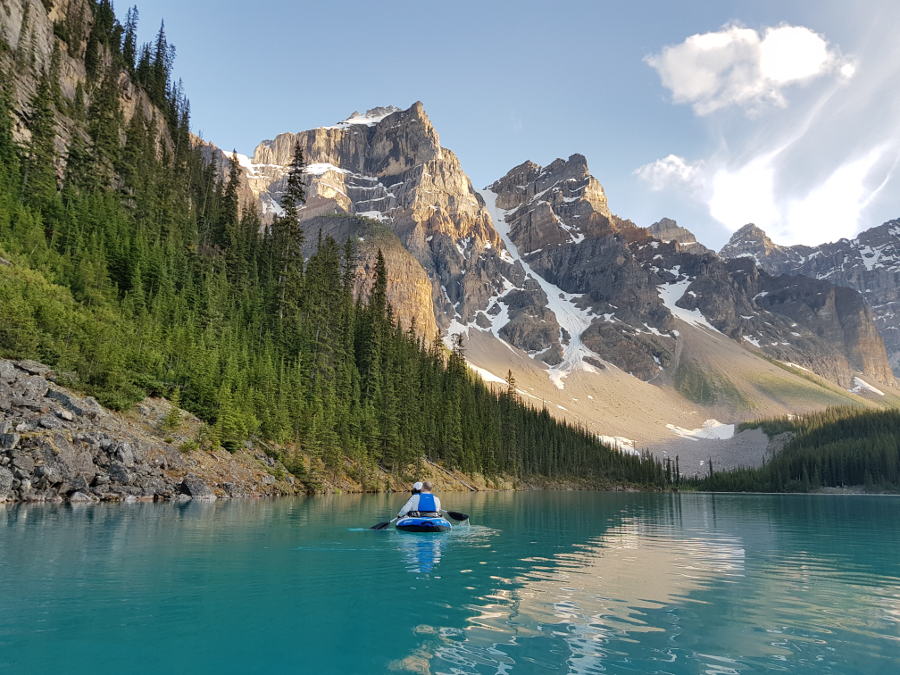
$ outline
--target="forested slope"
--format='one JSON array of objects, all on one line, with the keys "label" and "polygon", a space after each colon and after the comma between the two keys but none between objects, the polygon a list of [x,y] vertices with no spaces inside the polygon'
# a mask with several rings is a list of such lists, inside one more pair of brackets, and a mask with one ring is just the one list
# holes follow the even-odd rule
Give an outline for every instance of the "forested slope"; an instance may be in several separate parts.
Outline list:
[{"label": "forested slope", "polygon": [[[236,163],[225,180],[190,137],[189,103],[172,77],[172,51],[161,29],[155,43],[139,48],[134,43],[136,13],[121,27],[105,0],[91,3],[87,22],[60,23],[55,47],[85,59],[88,82],[69,99],[61,94],[54,62],[44,70],[19,47],[5,46],[7,61],[34,72],[35,92],[24,113],[31,139],[14,143],[11,116],[15,112],[8,74],[0,73],[4,85],[0,114],[0,356],[40,360],[69,375],[70,385],[93,394],[108,407],[123,409],[148,395],[174,397],[208,424],[197,444],[235,449],[253,437],[275,442],[286,465],[302,477],[310,460],[334,471],[349,459],[363,472],[378,465],[400,473],[427,457],[462,470],[490,475],[567,477],[658,484],[664,479],[660,464],[650,459],[620,454],[599,444],[593,435],[521,403],[513,386],[493,392],[468,372],[461,345],[450,354],[437,342],[425,345],[414,328],[395,321],[385,295],[386,265],[378,264],[370,297],[354,297],[354,245],[303,231],[296,213],[305,200],[302,155],[297,154],[282,204],[284,215],[262,229],[256,211],[239,209]],[[137,83],[157,106],[151,118],[138,109],[126,119],[119,94],[126,83]],[[78,123],[63,155],[58,154],[57,120],[62,111]],[[305,260],[301,252],[306,238],[318,238],[315,254]]]}]

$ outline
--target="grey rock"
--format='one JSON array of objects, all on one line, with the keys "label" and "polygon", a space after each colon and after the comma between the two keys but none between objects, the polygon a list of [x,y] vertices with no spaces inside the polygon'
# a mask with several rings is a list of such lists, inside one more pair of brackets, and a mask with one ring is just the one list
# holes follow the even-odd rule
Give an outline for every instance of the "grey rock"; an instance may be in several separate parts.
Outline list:
[{"label": "grey rock", "polygon": [[51,430],[61,428],[63,425],[61,421],[57,418],[53,416],[46,415],[41,417],[38,421],[39,426]]},{"label": "grey rock", "polygon": [[14,477],[11,471],[5,467],[0,467],[0,499],[7,499],[12,489]]},{"label": "grey rock", "polygon": [[10,450],[16,448],[20,440],[20,436],[15,433],[2,433],[0,436],[0,449],[5,450]]},{"label": "grey rock", "polygon": [[96,501],[96,498],[84,493],[80,491],[76,491],[71,493],[68,498],[70,502],[75,503],[87,503]]},{"label": "grey rock", "polygon": [[44,465],[35,467],[34,476],[38,479],[47,484],[52,485],[60,483],[62,479],[59,471],[55,467]]},{"label": "grey rock", "polygon": [[109,465],[108,474],[111,481],[118,484],[125,485],[130,483],[132,479],[132,474],[125,465],[119,462],[114,462]]},{"label": "grey rock", "polygon": [[129,468],[134,466],[135,462],[135,458],[133,453],[131,444],[126,442],[116,445],[113,453],[115,457],[120,463]]},{"label": "grey rock", "polygon": [[72,422],[76,417],[68,410],[63,409],[61,410],[55,410],[54,414],[62,420]]},{"label": "grey rock", "polygon": [[213,491],[204,481],[194,474],[188,474],[182,481],[179,487],[181,492],[190,496],[194,499],[214,501],[216,497]]},{"label": "grey rock", "polygon": [[29,475],[33,473],[35,465],[34,458],[30,453],[20,449],[12,454],[12,465]]},{"label": "grey rock", "polygon": [[80,406],[75,398],[64,392],[53,389],[49,389],[45,397],[55,400],[61,404],[71,413],[78,416],[83,416],[85,413],[84,407]]},{"label": "grey rock", "polygon": [[48,388],[48,384],[46,379],[38,375],[33,375],[17,381],[17,388],[21,397],[27,401],[32,402],[38,402],[45,397]]},{"label": "grey rock", "polygon": [[44,377],[53,370],[48,366],[32,360],[20,360],[14,364],[20,369],[31,375]]},{"label": "grey rock", "polygon": [[17,369],[15,367],[10,361],[0,359],[0,382],[6,383],[10,383],[17,379],[18,375]]}]

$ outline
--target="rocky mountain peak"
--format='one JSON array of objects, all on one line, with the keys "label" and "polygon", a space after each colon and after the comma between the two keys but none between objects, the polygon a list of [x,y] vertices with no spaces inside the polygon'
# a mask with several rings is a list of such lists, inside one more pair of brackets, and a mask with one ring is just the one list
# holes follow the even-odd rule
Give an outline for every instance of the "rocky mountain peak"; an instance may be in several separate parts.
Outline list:
[{"label": "rocky mountain peak", "polygon": [[664,242],[676,241],[683,250],[687,250],[698,254],[705,253],[712,253],[712,251],[698,242],[694,234],[689,230],[683,227],[679,226],[675,220],[664,217],[647,228],[650,234],[656,238]]},{"label": "rocky mountain peak", "polygon": [[726,245],[721,249],[720,254],[724,257],[736,257],[745,256],[756,257],[760,254],[764,255],[781,248],[773,242],[763,230],[750,222],[734,232]]}]

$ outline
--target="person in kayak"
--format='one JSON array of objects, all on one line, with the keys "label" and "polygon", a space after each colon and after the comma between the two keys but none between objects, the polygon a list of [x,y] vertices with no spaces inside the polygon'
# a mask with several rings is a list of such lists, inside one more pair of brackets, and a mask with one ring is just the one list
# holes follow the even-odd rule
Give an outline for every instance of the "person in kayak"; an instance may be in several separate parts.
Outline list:
[{"label": "person in kayak", "polygon": [[441,506],[440,499],[432,493],[433,485],[428,481],[423,481],[421,489],[421,493],[412,495],[398,513],[398,518],[409,517],[437,517],[441,515]]},{"label": "person in kayak", "polygon": [[419,481],[417,481],[412,485],[411,492],[412,495],[417,495],[421,493],[422,489],[423,483]]}]

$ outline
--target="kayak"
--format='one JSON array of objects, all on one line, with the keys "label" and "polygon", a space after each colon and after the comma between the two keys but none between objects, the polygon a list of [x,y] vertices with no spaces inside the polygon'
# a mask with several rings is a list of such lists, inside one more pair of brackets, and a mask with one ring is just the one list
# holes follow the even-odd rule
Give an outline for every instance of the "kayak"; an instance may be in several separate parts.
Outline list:
[{"label": "kayak", "polygon": [[435,517],[408,517],[400,518],[395,524],[396,529],[408,532],[443,532],[451,530],[452,524],[443,517],[437,516]]}]

